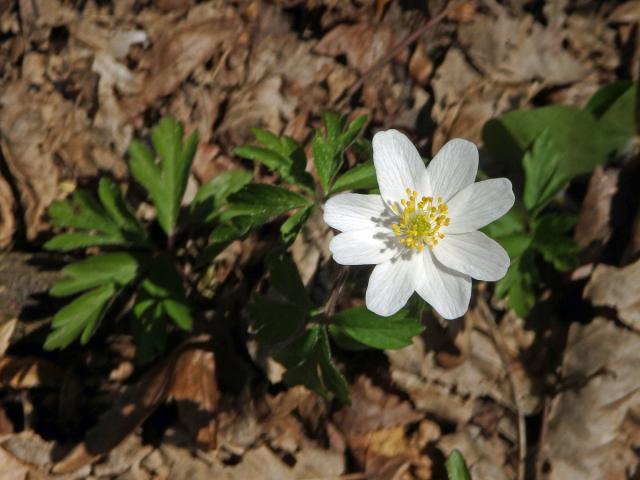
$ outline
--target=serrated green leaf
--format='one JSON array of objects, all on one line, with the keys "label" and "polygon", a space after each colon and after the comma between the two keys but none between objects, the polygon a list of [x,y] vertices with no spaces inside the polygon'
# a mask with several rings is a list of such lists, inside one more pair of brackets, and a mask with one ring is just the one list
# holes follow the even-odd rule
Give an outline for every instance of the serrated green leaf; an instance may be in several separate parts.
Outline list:
[{"label": "serrated green leaf", "polygon": [[333,362],[327,333],[325,327],[316,325],[308,329],[297,339],[289,344],[276,356],[276,360],[288,368],[283,377],[284,382],[289,386],[304,385],[326,398],[336,397],[344,403],[349,403],[349,389],[346,381]]},{"label": "serrated green leaf", "polygon": [[254,128],[252,132],[256,138],[264,147],[254,146],[243,146],[234,150],[234,154],[243,158],[262,163],[269,169],[278,173],[288,183],[297,185],[312,193],[314,189],[313,178],[305,171],[306,165],[306,156],[301,145],[291,138],[286,136],[279,137],[265,130]]},{"label": "serrated green leaf", "polygon": [[331,189],[331,193],[337,193],[349,190],[370,190],[378,187],[375,169],[372,160],[365,163],[357,165],[337,178]]},{"label": "serrated green leaf", "polygon": [[253,219],[252,226],[258,226],[290,210],[307,207],[312,204],[311,200],[299,194],[283,188],[264,184],[249,184],[229,197],[229,207],[221,216],[222,221],[241,216],[245,217],[249,216]]},{"label": "serrated green leaf", "polygon": [[126,202],[119,187],[107,177],[100,178],[98,190],[98,195],[104,209],[121,231],[128,232],[138,240],[143,243],[146,239],[146,232],[136,217],[131,208]]},{"label": "serrated green leaf", "polygon": [[167,235],[172,235],[177,221],[192,162],[196,151],[198,139],[197,132],[193,132],[183,144],[183,128],[178,121],[170,117],[165,117],[152,129],[151,136],[155,150],[160,159],[160,165],[156,165],[154,156],[150,149],[138,141],[132,142],[129,151],[131,157],[130,168],[134,178],[146,188],[156,208],[159,223]]},{"label": "serrated green leaf", "polygon": [[61,349],[66,347],[77,338],[81,336],[81,343],[86,344],[95,331],[106,310],[109,300],[116,294],[116,287],[112,284],[107,284],[96,288],[82,295],[58,311],[54,317],[52,323],[53,330],[48,336],[44,345],[45,350]]},{"label": "serrated green leaf", "polygon": [[201,187],[197,193],[190,207],[189,223],[196,225],[200,224],[205,225],[210,223],[218,217],[222,208],[230,195],[238,191],[251,181],[251,173],[244,170],[230,170],[222,173]]},{"label": "serrated green leaf", "polygon": [[291,244],[296,238],[305,222],[308,220],[313,211],[314,205],[309,206],[299,210],[288,218],[281,226],[280,230],[283,242],[287,245]]},{"label": "serrated green leaf", "polygon": [[72,295],[108,283],[121,287],[132,281],[138,273],[143,257],[124,252],[122,253],[111,253],[90,257],[85,260],[69,265],[62,270],[64,277],[53,285],[49,293],[55,297],[62,297]]},{"label": "serrated green leaf", "polygon": [[141,288],[146,298],[152,299],[161,305],[163,310],[174,322],[178,327],[184,330],[190,331],[193,323],[189,305],[181,278],[174,265],[170,259],[164,255],[160,255],[154,258],[153,264],[147,275],[142,283]]},{"label": "serrated green leaf", "polygon": [[54,251],[67,251],[94,246],[107,246],[122,245],[127,242],[121,235],[79,233],[74,232],[72,233],[66,233],[58,235],[46,242],[43,246],[44,249]]},{"label": "serrated green leaf", "polygon": [[135,359],[138,364],[146,364],[165,351],[166,346],[167,334],[166,329],[165,314],[160,303],[154,299],[144,298],[139,298],[131,311],[132,327],[132,332],[134,336],[136,346]]},{"label": "serrated green leaf", "polygon": [[395,349],[402,348],[410,344],[414,336],[419,335],[425,328],[418,319],[409,315],[408,311],[403,310],[389,317],[381,317],[371,312],[364,306],[344,310],[331,318],[330,331],[332,335],[339,336],[343,334],[362,344],[379,349]]},{"label": "serrated green leaf", "polygon": [[525,111],[517,111],[506,114],[485,124],[482,133],[484,144],[500,160],[517,165],[523,157],[524,153],[532,144],[535,139],[548,129],[551,135],[559,163],[556,171],[565,178],[570,179],[577,175],[588,173],[596,166],[605,162],[614,149],[604,133],[595,117],[590,113],[575,107],[556,105]]},{"label": "serrated green leaf", "polygon": [[532,249],[527,249],[517,260],[513,261],[505,277],[496,283],[495,294],[497,298],[502,298],[508,294],[508,299],[509,307],[515,311],[521,317],[525,317],[529,312],[535,303],[536,299],[535,290],[535,283],[537,276],[537,271],[534,260],[535,254]]},{"label": "serrated green leaf", "polygon": [[534,142],[532,149],[525,154],[523,162],[526,178],[524,196],[524,202],[527,209],[531,212],[536,212],[543,208],[564,185],[568,182],[568,178],[558,171],[560,162],[558,153],[556,152],[551,134],[549,130],[545,130]]},{"label": "serrated green leaf", "polygon": [[466,465],[464,458],[461,453],[457,450],[453,450],[447,459],[445,465],[447,470],[448,480],[472,480],[471,475]]},{"label": "serrated green leaf", "polygon": [[561,271],[568,271],[578,266],[578,259],[579,247],[573,239],[568,233],[575,225],[577,220],[574,215],[547,214],[534,223],[534,234],[532,243],[532,247],[541,253],[546,260],[554,265],[555,269]]},{"label": "serrated green leaf", "polygon": [[346,118],[331,112],[325,112],[324,117],[325,136],[320,131],[316,131],[312,144],[314,162],[323,191],[326,193],[330,191],[335,176],[342,165],[344,152],[353,143],[360,132],[367,119],[366,115],[359,117],[346,127]]},{"label": "serrated green leaf", "polygon": [[350,397],[349,386],[346,380],[342,374],[337,368],[333,360],[326,328],[322,328],[320,333],[319,346],[318,361],[322,374],[322,379],[326,389],[338,398],[342,403],[350,404]]},{"label": "serrated green leaf", "polygon": [[275,301],[261,295],[255,295],[249,307],[249,314],[251,319],[255,322],[256,336],[259,343],[266,345],[272,345],[283,342],[296,335],[308,317],[308,310],[297,305]]}]

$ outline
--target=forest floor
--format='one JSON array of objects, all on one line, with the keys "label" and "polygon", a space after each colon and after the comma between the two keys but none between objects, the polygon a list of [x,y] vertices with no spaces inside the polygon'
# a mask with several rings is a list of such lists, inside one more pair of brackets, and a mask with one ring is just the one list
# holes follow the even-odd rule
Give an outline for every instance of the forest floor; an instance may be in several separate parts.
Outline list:
[{"label": "forest floor", "polygon": [[[251,126],[289,135],[307,147],[325,109],[353,117],[367,113],[366,138],[381,129],[396,128],[408,133],[423,155],[430,158],[449,138],[462,137],[481,145],[484,122],[511,110],[555,104],[583,106],[601,86],[620,79],[636,79],[640,69],[640,2],[572,0],[466,0],[438,18],[447,1],[342,0],[204,1],[171,0],[0,0],[0,249],[0,398],[0,479],[82,478],[135,480],[160,479],[445,479],[444,460],[453,449],[462,451],[475,479],[640,479],[640,273],[639,156],[601,167],[572,183],[570,197],[579,215],[573,238],[583,249],[580,267],[564,275],[560,297],[548,286],[526,319],[508,310],[504,301],[493,301],[481,282],[466,316],[451,322],[425,314],[426,332],[402,351],[339,353],[336,359],[353,389],[350,407],[327,401],[303,387],[284,388],[279,365],[259,357],[251,338],[216,338],[216,326],[205,327],[149,368],[136,367],[131,339],[120,333],[57,353],[43,353],[41,346],[59,302],[46,296],[68,256],[43,252],[41,246],[52,234],[45,210],[53,202],[107,174],[127,186],[126,150],[133,138],[145,138],[157,120],[168,113],[201,135],[186,196],[221,172],[238,167],[248,168],[260,183],[274,181],[266,170],[232,155],[233,148],[252,142]],[[200,313],[212,326],[219,315],[239,315],[265,271],[261,261],[274,236],[260,231],[232,244],[215,258],[211,271],[212,306]],[[333,234],[319,216],[309,222],[290,249],[305,284],[327,291],[336,268],[327,246]],[[361,305],[362,296],[341,296],[340,306]],[[481,149],[481,167],[496,168]]]}]

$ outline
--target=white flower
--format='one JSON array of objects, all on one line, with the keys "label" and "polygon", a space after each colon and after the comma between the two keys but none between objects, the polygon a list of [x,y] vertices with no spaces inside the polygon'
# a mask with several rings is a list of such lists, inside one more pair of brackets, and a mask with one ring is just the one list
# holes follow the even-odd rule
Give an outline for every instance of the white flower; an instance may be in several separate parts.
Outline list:
[{"label": "white flower", "polygon": [[474,183],[478,167],[478,150],[473,143],[460,139],[448,141],[426,168],[415,147],[406,136],[395,130],[376,133],[373,139],[374,164],[381,195],[340,194],[329,199],[324,206],[324,220],[330,226],[342,232],[331,240],[330,249],[336,262],[345,265],[375,264],[366,293],[366,305],[370,311],[387,317],[401,309],[415,291],[444,318],[453,319],[463,315],[468,308],[471,292],[471,278],[494,282],[504,276],[510,263],[507,253],[499,244],[477,230],[505,214],[515,204],[511,182],[505,178],[492,179]]}]

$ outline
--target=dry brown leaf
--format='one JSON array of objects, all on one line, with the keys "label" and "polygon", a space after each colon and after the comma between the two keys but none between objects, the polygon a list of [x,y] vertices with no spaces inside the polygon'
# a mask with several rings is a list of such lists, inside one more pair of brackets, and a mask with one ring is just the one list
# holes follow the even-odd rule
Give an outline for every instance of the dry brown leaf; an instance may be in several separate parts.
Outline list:
[{"label": "dry brown leaf", "polygon": [[619,320],[640,333],[640,259],[634,263],[623,268],[618,268],[605,265],[597,265],[584,291],[584,297],[596,306],[606,306],[616,309]]},{"label": "dry brown leaf", "polygon": [[625,4],[620,5],[611,13],[609,17],[609,21],[613,22],[626,23],[633,23],[640,22],[640,0],[632,0],[624,3]]},{"label": "dry brown leaf", "polygon": [[209,59],[226,44],[237,37],[241,25],[238,19],[229,18],[224,20],[210,20],[188,23],[182,23],[169,32],[164,32],[161,38],[154,41],[154,46],[141,62],[151,69],[144,80],[145,87],[139,95],[128,99],[125,104],[125,110],[131,116],[137,115],[158,98],[170,94],[193,72],[195,68],[204,63]]},{"label": "dry brown leaf", "polygon": [[50,361],[42,358],[34,357],[21,357],[6,355],[0,359],[0,388],[11,388],[18,389],[42,387],[55,387],[59,386],[64,372],[57,365]]},{"label": "dry brown leaf", "polygon": [[348,64],[363,74],[393,48],[395,36],[393,30],[386,25],[373,25],[365,23],[357,23],[352,25],[341,24],[335,27],[323,37],[314,49],[318,53],[331,56],[346,55]]},{"label": "dry brown leaf", "polygon": [[581,207],[579,219],[575,229],[574,238],[579,245],[584,248],[596,242],[600,248],[596,249],[591,258],[595,257],[600,249],[609,239],[612,233],[611,216],[613,198],[618,190],[619,170],[613,169],[606,170],[598,165],[592,174],[586,194]]},{"label": "dry brown leaf", "polygon": [[[57,474],[69,473],[92,463],[102,456],[107,454],[124,440],[161,404],[165,401],[179,373],[176,369],[177,364],[186,365],[180,360],[183,355],[192,355],[191,351],[209,347],[206,340],[196,338],[188,341],[179,347],[164,361],[151,369],[135,384],[126,388],[119,397],[115,399],[113,406],[99,417],[98,423],[87,432],[84,440],[70,451],[62,460],[55,464],[52,471]],[[183,389],[179,392],[185,393]]]},{"label": "dry brown leaf", "polygon": [[443,437],[436,445],[447,456],[455,449],[459,450],[463,455],[473,478],[497,480],[508,480],[516,478],[515,470],[508,465],[509,445],[497,435],[485,439],[481,428],[473,425],[465,425],[463,430]]},{"label": "dry brown leaf", "polygon": [[185,351],[179,358],[175,366],[174,379],[169,394],[177,403],[178,411],[181,422],[194,439],[198,447],[207,450],[215,448],[216,444],[217,425],[215,417],[218,403],[218,390],[215,375],[215,358],[212,350],[194,349]]},{"label": "dry brown leaf", "polygon": [[563,48],[562,39],[558,32],[546,29],[528,14],[515,19],[502,12],[497,18],[492,16],[479,14],[475,16],[473,22],[461,26],[458,32],[461,43],[468,48],[469,54],[477,68],[485,72],[494,80],[505,82],[525,82],[537,79],[547,85],[554,85],[570,83],[582,79],[586,73],[586,69],[570,52]]},{"label": "dry brown leaf", "polygon": [[371,379],[365,376],[359,376],[352,387],[351,396],[352,402],[350,406],[344,407],[333,415],[333,420],[336,426],[346,434],[369,432],[380,429],[413,423],[421,419],[423,415],[413,409],[410,403],[402,400],[397,396],[388,394],[382,389],[372,384]]},{"label": "dry brown leaf", "polygon": [[0,175],[0,250],[9,246],[16,228],[14,213],[14,199],[11,189],[9,185],[2,175]]},{"label": "dry brown leaf", "polygon": [[11,338],[15,330],[17,323],[17,319],[13,318],[0,325],[0,358],[3,356],[9,347]]},{"label": "dry brown leaf", "polygon": [[602,480],[621,480],[631,478],[627,475],[638,466],[638,438],[631,442],[622,429],[625,421],[633,421],[636,431],[640,428],[637,418],[630,417],[631,410],[640,406],[640,384],[637,367],[640,363],[640,337],[637,333],[618,327],[611,321],[600,317],[585,325],[575,323],[571,325],[562,369],[561,391],[553,401],[547,420],[546,432],[541,447],[541,462],[549,464],[548,472],[541,478],[549,480]]}]

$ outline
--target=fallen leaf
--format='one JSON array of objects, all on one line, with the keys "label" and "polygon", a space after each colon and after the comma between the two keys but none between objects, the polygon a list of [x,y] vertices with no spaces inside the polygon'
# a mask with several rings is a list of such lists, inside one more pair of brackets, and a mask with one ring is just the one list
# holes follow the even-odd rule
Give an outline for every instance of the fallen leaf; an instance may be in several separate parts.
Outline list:
[{"label": "fallen leaf", "polygon": [[595,243],[595,251],[591,252],[590,258],[595,259],[603,246],[609,239],[612,233],[611,215],[613,199],[618,190],[619,170],[613,169],[606,170],[599,166],[594,169],[589,183],[586,194],[581,206],[579,219],[575,229],[574,238],[582,249],[591,246],[593,251]]},{"label": "fallen leaf", "polygon": [[549,465],[542,479],[621,480],[630,478],[629,473],[635,470],[638,464],[638,439],[631,443],[622,430],[625,421],[633,422],[636,431],[640,428],[637,418],[629,417],[631,411],[640,405],[640,385],[638,381],[637,366],[640,362],[640,337],[637,333],[618,327],[612,321],[599,317],[585,325],[577,323],[571,325],[561,371],[563,382],[558,386],[561,390],[552,403],[547,419],[546,431],[541,448],[541,462]]},{"label": "fallen leaf", "polygon": [[37,357],[22,357],[6,355],[0,358],[0,388],[4,388],[23,389],[41,387],[55,387],[59,386],[64,372],[55,364],[49,360]]},{"label": "fallen leaf", "polygon": [[352,25],[341,24],[337,26],[327,33],[313,49],[318,53],[331,56],[346,55],[348,64],[363,74],[389,52],[394,44],[394,31],[386,25],[373,25],[365,23],[357,23]]},{"label": "fallen leaf", "polygon": [[587,69],[568,51],[562,46],[562,37],[555,31],[545,28],[530,15],[525,15],[515,18],[503,12],[496,17],[482,14],[475,15],[473,21],[460,27],[458,33],[460,42],[468,48],[468,52],[476,67],[485,72],[493,79],[504,82],[524,82],[538,79],[546,85],[554,85],[570,83],[584,77]]},{"label": "fallen leaf", "polygon": [[179,358],[175,366],[174,379],[168,395],[176,401],[180,420],[194,439],[198,447],[207,450],[215,448],[216,444],[217,425],[215,417],[218,401],[218,390],[215,375],[215,358],[212,350],[198,349],[186,350]]},{"label": "fallen leaf", "polygon": [[636,262],[623,268],[618,268],[605,265],[597,265],[589,281],[584,290],[584,297],[596,306],[606,306],[616,309],[620,321],[640,333],[640,259]]},{"label": "fallen leaf", "polygon": [[0,174],[0,250],[9,246],[16,228],[14,213],[15,204],[11,188],[3,176]]},{"label": "fallen leaf", "polygon": [[17,319],[13,318],[0,325],[0,358],[3,356],[9,347],[11,338],[15,330],[17,323]]},{"label": "fallen leaf", "polygon": [[[100,416],[96,425],[87,432],[83,441],[71,450],[63,459],[56,463],[52,470],[56,474],[68,473],[90,464],[109,452],[123,441],[161,404],[166,400],[179,374],[175,367],[180,364],[185,365],[181,359],[183,355],[192,355],[191,351],[207,348],[208,341],[196,338],[187,341],[175,349],[173,353],[164,361],[151,369],[136,384],[126,387],[114,401],[112,407]],[[179,389],[180,393],[185,394],[184,390]]]}]

